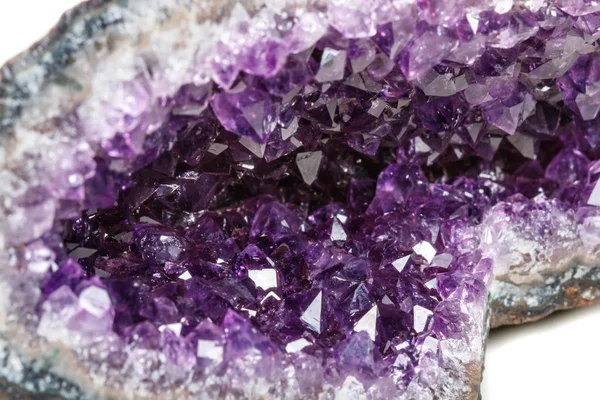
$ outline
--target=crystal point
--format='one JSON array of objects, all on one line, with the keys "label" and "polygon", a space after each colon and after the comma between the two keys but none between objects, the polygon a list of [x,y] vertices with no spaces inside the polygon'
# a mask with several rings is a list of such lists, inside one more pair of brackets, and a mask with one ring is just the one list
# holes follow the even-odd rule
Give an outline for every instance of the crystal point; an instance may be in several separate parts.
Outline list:
[{"label": "crystal point", "polygon": [[377,306],[376,305],[368,311],[354,326],[354,331],[357,332],[367,332],[367,333],[372,341],[375,341],[377,333],[377,322],[379,314]]},{"label": "crystal point", "polygon": [[296,157],[296,163],[303,179],[306,184],[311,185],[317,178],[322,157],[322,151],[312,152],[298,153]]},{"label": "crystal point", "polygon": [[300,319],[303,322],[312,330],[317,334],[321,333],[321,324],[322,302],[322,292],[319,292],[316,296],[311,302],[307,308],[302,314]]}]

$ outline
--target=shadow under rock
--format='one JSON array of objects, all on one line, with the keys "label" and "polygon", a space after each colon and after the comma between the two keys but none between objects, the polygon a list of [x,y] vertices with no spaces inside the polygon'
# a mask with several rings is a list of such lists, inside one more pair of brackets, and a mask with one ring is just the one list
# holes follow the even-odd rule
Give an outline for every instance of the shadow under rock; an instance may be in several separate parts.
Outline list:
[{"label": "shadow under rock", "polygon": [[[510,397],[514,400],[537,398],[552,399],[583,398],[570,395],[574,387],[587,398],[598,398],[595,396],[587,397],[591,388],[587,380],[596,373],[591,370],[587,372],[592,362],[600,353],[593,341],[600,326],[600,303],[585,307],[555,312],[540,320],[520,325],[504,326],[491,330],[487,343],[484,373],[480,394],[484,400],[503,400]],[[581,366],[584,372],[577,368],[566,368],[566,366]]]},{"label": "shadow under rock", "polygon": [[584,318],[584,316],[600,315],[600,302],[589,306],[557,311],[539,320],[518,325],[504,325],[500,327],[492,329],[488,338],[488,346],[503,343],[510,340],[518,335],[519,336],[536,333],[580,318]]}]

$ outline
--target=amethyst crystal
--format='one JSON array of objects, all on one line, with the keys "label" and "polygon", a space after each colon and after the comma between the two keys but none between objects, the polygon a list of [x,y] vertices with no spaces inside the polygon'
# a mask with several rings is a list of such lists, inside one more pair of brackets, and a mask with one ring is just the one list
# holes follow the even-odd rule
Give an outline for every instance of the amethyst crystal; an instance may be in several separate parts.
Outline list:
[{"label": "amethyst crystal", "polygon": [[72,371],[54,371],[77,384],[89,397],[190,396],[202,398],[461,399],[478,397],[490,294],[493,325],[531,320],[557,309],[591,301],[597,296],[600,189],[597,185],[600,60],[596,52],[600,6],[583,0],[537,1],[364,2],[331,0],[305,7],[269,2],[250,8],[165,1],[155,6],[139,0],[105,7],[102,0],[82,18],[67,18],[63,24],[84,37],[56,36],[28,57],[39,69],[18,62],[3,69],[2,114],[0,232],[3,335],[24,338],[11,348],[25,360],[58,347],[56,366],[68,361]]}]

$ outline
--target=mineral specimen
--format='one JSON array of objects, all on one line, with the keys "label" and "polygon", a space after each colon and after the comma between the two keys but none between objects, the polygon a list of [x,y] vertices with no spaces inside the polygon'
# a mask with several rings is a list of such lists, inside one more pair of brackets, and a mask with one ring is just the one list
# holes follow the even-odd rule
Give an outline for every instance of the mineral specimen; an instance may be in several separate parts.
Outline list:
[{"label": "mineral specimen", "polygon": [[[4,347],[11,366],[6,374],[12,381],[32,381],[19,358],[54,364],[48,379],[35,382],[35,390],[58,392],[66,397],[131,398],[188,396],[192,398],[445,399],[477,398],[488,319],[488,289],[492,296],[493,325],[535,319],[555,309],[595,299],[598,281],[598,152],[597,127],[600,6],[588,1],[391,2],[323,1],[308,5],[270,1],[256,5],[163,1],[151,5],[139,0],[123,5],[99,0],[66,17],[62,28],[29,56],[3,69],[0,227],[3,336],[21,338]],[[77,385],[77,390],[53,383],[55,375]]]}]

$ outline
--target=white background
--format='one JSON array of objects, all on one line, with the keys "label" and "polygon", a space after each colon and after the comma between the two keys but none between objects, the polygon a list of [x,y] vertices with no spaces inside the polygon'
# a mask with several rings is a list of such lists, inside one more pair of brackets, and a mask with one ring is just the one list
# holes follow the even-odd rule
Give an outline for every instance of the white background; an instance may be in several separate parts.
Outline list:
[{"label": "white background", "polygon": [[[539,322],[517,327],[502,328],[492,332],[488,343],[482,392],[483,400],[567,400],[600,399],[600,305],[568,312],[561,312]],[[46,34],[65,10],[77,4],[79,0],[0,0],[0,51],[0,65]]]}]

